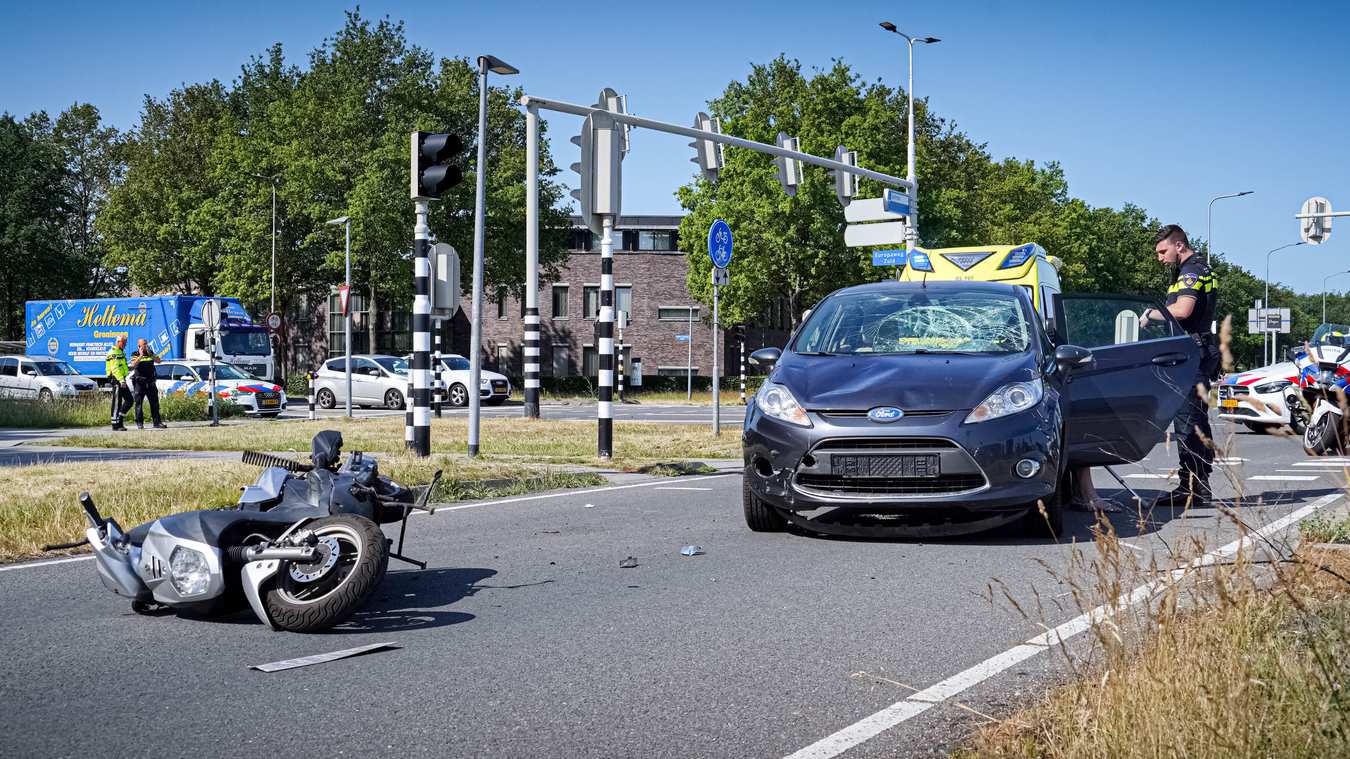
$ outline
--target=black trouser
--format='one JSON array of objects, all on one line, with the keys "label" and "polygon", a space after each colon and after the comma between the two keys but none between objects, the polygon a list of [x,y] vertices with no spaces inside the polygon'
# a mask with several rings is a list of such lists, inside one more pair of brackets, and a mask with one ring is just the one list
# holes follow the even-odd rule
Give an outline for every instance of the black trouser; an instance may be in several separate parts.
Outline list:
[{"label": "black trouser", "polygon": [[133,377],[135,416],[136,423],[141,426],[144,422],[143,411],[143,401],[148,399],[150,407],[153,424],[161,424],[160,403],[155,379],[149,378]]},{"label": "black trouser", "polygon": [[1190,386],[1185,389],[1187,399],[1174,421],[1174,431],[1178,446],[1181,489],[1191,492],[1199,492],[1207,495],[1209,491],[1209,481],[1214,456],[1213,437],[1208,414],[1209,408],[1209,390],[1219,361],[1218,350],[1207,342],[1203,347],[1200,366]]},{"label": "black trouser", "polygon": [[132,402],[130,392],[124,384],[114,379],[112,383],[111,404],[111,422],[113,426],[120,425],[126,412],[131,408]]}]

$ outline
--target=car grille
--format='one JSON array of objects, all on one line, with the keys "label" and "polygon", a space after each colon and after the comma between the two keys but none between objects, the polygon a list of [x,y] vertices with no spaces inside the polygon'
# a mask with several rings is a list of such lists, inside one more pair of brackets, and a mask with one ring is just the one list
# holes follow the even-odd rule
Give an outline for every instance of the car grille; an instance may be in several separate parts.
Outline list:
[{"label": "car grille", "polygon": [[265,376],[267,368],[265,364],[238,364],[237,366],[251,375],[261,378]]},{"label": "car grille", "polygon": [[508,384],[505,380],[495,380],[490,384],[494,393],[499,392],[506,392]]},{"label": "car grille", "polygon": [[898,450],[955,448],[958,446],[952,441],[940,438],[876,437],[866,438],[829,438],[818,443],[812,450]]},{"label": "car grille", "polygon": [[1219,397],[1221,400],[1226,399],[1231,399],[1247,397],[1250,393],[1250,389],[1244,386],[1230,385],[1221,385],[1219,388]]},{"label": "car grille", "polygon": [[869,495],[884,496],[939,494],[951,494],[980,489],[986,484],[984,478],[976,474],[943,475],[936,478],[851,478],[833,475],[799,474],[794,481],[800,490],[831,494]]},{"label": "car grille", "polygon": [[[828,418],[866,418],[870,410],[821,409],[812,409],[813,412]],[[895,421],[902,421],[909,418],[932,418],[945,416],[951,414],[952,410],[904,410],[902,417]]]}]

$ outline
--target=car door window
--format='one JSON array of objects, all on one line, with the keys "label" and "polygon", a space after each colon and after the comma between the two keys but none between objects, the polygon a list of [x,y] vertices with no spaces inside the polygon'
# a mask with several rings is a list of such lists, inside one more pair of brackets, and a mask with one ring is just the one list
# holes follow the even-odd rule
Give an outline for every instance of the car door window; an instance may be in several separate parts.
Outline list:
[{"label": "car door window", "polygon": [[17,359],[11,358],[0,358],[0,377],[17,377]]},{"label": "car door window", "polygon": [[1139,328],[1138,318],[1148,309],[1162,310],[1162,304],[1143,298],[1126,296],[1061,294],[1056,296],[1060,342],[1092,349],[1093,365],[1073,371],[1067,378],[1064,393],[1068,401],[1066,429],[1070,466],[1092,466],[1141,460],[1162,439],[1184,402],[1194,393],[1200,358],[1200,346],[1169,317]]},{"label": "car door window", "polygon": [[346,367],[345,359],[332,359],[325,366],[326,370],[339,373],[345,373]]},{"label": "car door window", "polygon": [[155,366],[156,380],[169,380],[173,379],[172,372],[174,367],[171,365],[160,364]]},{"label": "car door window", "polygon": [[377,365],[369,359],[357,358],[353,360],[353,371],[367,377],[380,377],[381,373]]},{"label": "car door window", "polygon": [[172,372],[171,379],[176,380],[196,381],[197,378],[188,367],[179,365],[172,367]]}]

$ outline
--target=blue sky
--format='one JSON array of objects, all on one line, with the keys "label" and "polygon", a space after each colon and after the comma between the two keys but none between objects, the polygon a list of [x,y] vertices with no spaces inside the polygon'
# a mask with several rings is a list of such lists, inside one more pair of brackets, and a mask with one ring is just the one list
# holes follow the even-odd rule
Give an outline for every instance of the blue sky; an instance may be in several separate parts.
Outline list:
[{"label": "blue sky", "polygon": [[[942,37],[943,43],[917,50],[916,91],[988,149],[995,155],[1060,161],[1074,193],[1094,205],[1137,204],[1204,237],[1208,200],[1219,193],[1251,189],[1257,194],[1214,204],[1214,246],[1261,276],[1267,250],[1298,239],[1294,214],[1305,197],[1324,194],[1340,209],[1350,208],[1350,44],[1350,8],[1332,1],[1316,12],[1298,12],[1270,2],[1013,3],[749,2],[451,2],[369,2],[361,5],[364,16],[404,19],[411,41],[444,56],[497,55],[523,70],[515,80],[532,94],[588,103],[604,85],[628,94],[631,112],[684,124],[731,80],[781,52],[817,68],[840,56],[866,78],[903,83],[903,42],[876,27],[884,18],[911,32]],[[6,1],[0,33],[0,109],[22,115],[39,108],[55,113],[76,100],[93,102],[115,126],[133,127],[144,94],[160,96],[184,82],[233,78],[247,57],[280,40],[294,62],[342,25],[343,2],[136,3],[81,2],[20,4]],[[694,170],[682,138],[638,132],[625,166],[625,209],[676,210],[673,192]],[[1324,275],[1350,267],[1350,219],[1345,219],[1328,244],[1284,250],[1274,257],[1273,277],[1306,292],[1319,292]],[[562,164],[575,160],[563,137],[576,131],[574,118],[558,116],[550,128]],[[1331,282],[1350,289],[1350,275]]]}]

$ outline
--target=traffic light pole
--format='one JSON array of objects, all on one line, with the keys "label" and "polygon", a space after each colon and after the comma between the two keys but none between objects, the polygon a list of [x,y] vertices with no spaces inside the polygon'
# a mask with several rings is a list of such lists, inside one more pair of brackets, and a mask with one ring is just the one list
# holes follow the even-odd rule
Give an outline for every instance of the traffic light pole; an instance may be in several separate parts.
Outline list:
[{"label": "traffic light pole", "polygon": [[611,459],[613,450],[612,421],[614,300],[612,236],[615,218],[611,215],[606,215],[603,220],[603,230],[601,242],[601,283],[600,294],[601,300],[597,325],[598,393],[598,456],[603,459]]},{"label": "traffic light pole", "polygon": [[538,170],[538,132],[539,116],[537,106],[531,105],[526,108],[526,271],[523,355],[524,361],[524,413],[527,418],[540,418],[540,326],[538,300],[538,208],[539,191]]},{"label": "traffic light pole", "polygon": [[430,456],[430,390],[429,379],[431,342],[430,327],[431,302],[430,297],[430,281],[431,269],[429,256],[430,240],[430,230],[427,222],[429,203],[423,199],[415,202],[416,219],[414,253],[414,295],[412,320],[413,336],[413,348],[411,373],[412,385],[411,403],[412,409],[412,448],[416,456],[425,457]]}]

